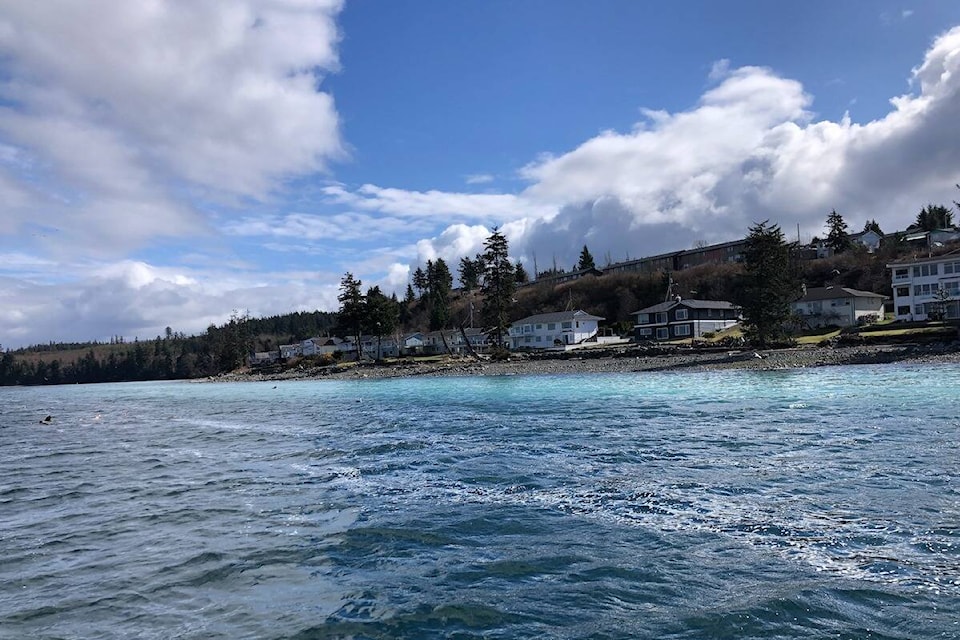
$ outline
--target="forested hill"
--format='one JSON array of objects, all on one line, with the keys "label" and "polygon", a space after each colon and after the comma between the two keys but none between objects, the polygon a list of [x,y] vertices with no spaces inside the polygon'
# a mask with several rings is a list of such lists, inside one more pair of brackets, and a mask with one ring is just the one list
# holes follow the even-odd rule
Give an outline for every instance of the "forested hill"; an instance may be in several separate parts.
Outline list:
[{"label": "forested hill", "polygon": [[132,342],[113,340],[109,343],[52,343],[4,352],[0,358],[0,385],[25,385],[185,379],[214,375],[240,367],[252,349],[277,349],[280,345],[328,333],[333,329],[337,318],[334,313],[316,311],[294,313],[263,318],[236,316],[222,326],[211,325],[202,335],[186,336],[168,329],[164,335],[151,340],[136,340]]}]

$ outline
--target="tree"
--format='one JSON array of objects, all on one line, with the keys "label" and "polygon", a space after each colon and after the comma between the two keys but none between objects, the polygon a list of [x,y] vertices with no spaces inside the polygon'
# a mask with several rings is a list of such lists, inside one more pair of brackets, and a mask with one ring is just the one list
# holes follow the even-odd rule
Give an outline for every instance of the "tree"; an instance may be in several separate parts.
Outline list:
[{"label": "tree", "polygon": [[435,262],[428,261],[427,266],[428,293],[430,329],[436,330],[445,328],[449,324],[450,314],[449,298],[453,280],[450,270],[442,258],[438,258]]},{"label": "tree", "polygon": [[778,225],[770,225],[767,220],[750,227],[744,254],[744,271],[740,295],[740,304],[744,317],[745,335],[753,343],[762,348],[787,340],[785,324],[790,316],[790,303],[796,298],[797,284],[790,250]]},{"label": "tree", "polygon": [[862,232],[873,231],[882,237],[884,235],[878,223],[875,219],[871,219],[866,221]]},{"label": "tree", "polygon": [[848,234],[848,227],[842,216],[834,210],[828,216],[826,222],[828,232],[826,238],[826,245],[833,250],[834,253],[841,253],[850,248],[851,244]]},{"label": "tree", "polygon": [[576,268],[578,270],[595,269],[595,262],[593,257],[589,251],[587,246],[584,245],[580,255],[579,261]]},{"label": "tree", "polygon": [[515,266],[515,279],[518,284],[524,284],[529,282],[529,275],[521,262],[517,262]]},{"label": "tree", "polygon": [[353,333],[357,350],[357,360],[361,360],[362,354],[361,336],[366,312],[366,307],[364,297],[361,292],[361,281],[355,278],[351,273],[347,272],[341,281],[338,299],[340,306],[338,314],[340,326]]},{"label": "tree", "polygon": [[485,265],[482,290],[483,300],[482,316],[484,323],[493,334],[495,348],[501,348],[504,336],[509,327],[509,312],[512,305],[516,284],[516,277],[514,268],[508,257],[508,240],[495,226],[493,232],[484,243],[485,251],[483,255]]},{"label": "tree", "polygon": [[952,212],[946,207],[942,205],[937,205],[929,204],[919,212],[915,221],[915,225],[922,231],[931,231],[941,229],[949,228],[953,226],[953,219]]},{"label": "tree", "polygon": [[418,266],[413,275],[412,281],[413,285],[417,290],[419,296],[422,296],[428,285],[427,280],[427,275],[422,268]]},{"label": "tree", "polygon": [[459,277],[461,285],[468,292],[478,288],[482,267],[482,261],[476,261],[466,256],[461,258],[459,269]]},{"label": "tree", "polygon": [[382,336],[392,334],[398,323],[398,311],[396,302],[382,293],[378,285],[367,290],[365,305],[365,311],[363,321],[363,328],[369,333],[377,336],[377,350],[376,359],[380,360],[382,356]]}]

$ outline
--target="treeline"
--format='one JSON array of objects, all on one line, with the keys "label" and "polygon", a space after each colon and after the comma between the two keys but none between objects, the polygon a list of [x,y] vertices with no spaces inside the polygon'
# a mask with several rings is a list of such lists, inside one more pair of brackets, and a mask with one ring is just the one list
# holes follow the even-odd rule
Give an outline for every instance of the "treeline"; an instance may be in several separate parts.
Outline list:
[{"label": "treeline", "polygon": [[212,325],[201,335],[189,336],[167,329],[164,336],[158,336],[153,340],[126,342],[114,339],[108,344],[99,342],[79,343],[58,343],[4,352],[0,358],[0,385],[34,385],[185,379],[217,375],[235,369],[243,364],[248,354],[257,349],[267,350],[279,348],[279,344],[301,340],[328,332],[335,326],[336,314],[316,311],[294,313],[263,318],[252,318],[244,314],[235,313],[228,322],[220,326]]}]

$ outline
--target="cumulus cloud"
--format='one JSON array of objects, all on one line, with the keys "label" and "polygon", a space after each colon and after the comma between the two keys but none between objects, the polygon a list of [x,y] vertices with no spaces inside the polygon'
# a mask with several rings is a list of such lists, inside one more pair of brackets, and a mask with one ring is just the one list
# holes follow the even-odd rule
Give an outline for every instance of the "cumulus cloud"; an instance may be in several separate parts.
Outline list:
[{"label": "cumulus cloud", "polygon": [[[337,0],[239,0],[225,4],[185,1],[137,2],[51,0],[43,3],[7,3],[0,18],[0,55],[4,57],[5,77],[0,86],[0,163],[11,154],[31,160],[31,166],[0,176],[0,191],[20,197],[6,213],[5,225],[12,228],[29,221],[39,207],[65,232],[109,237],[109,246],[134,245],[154,236],[198,233],[203,227],[193,203],[198,195],[207,199],[264,198],[286,177],[323,170],[329,160],[344,155],[332,98],[317,89],[324,73],[337,69]],[[36,184],[43,185],[40,193],[21,186]],[[79,241],[76,247],[96,248]]]},{"label": "cumulus cloud", "polygon": [[[555,206],[551,213],[516,218],[504,226],[516,256],[570,267],[585,241],[597,256],[609,255],[614,261],[691,247],[698,241],[717,242],[743,237],[751,223],[766,219],[779,223],[791,238],[798,225],[803,238],[822,233],[826,214],[836,208],[854,229],[868,219],[877,219],[885,230],[903,229],[926,202],[947,202],[955,195],[956,169],[960,164],[960,26],[938,37],[908,79],[913,92],[893,98],[887,116],[860,124],[846,116],[839,121],[817,120],[812,111],[814,98],[797,82],[760,67],[732,68],[723,60],[709,72],[713,84],[690,110],[672,113],[649,109],[630,132],[606,131],[564,154],[543,157],[523,168],[522,175],[530,183],[516,201]],[[456,256],[466,234],[456,225],[418,244],[419,255]]]}]

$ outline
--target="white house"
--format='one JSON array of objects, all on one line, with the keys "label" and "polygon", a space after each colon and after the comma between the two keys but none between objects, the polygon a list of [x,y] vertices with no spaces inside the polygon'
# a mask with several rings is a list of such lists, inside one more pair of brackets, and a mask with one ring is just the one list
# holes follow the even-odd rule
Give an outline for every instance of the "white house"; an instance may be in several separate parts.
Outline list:
[{"label": "white house", "polygon": [[953,253],[937,257],[909,260],[886,265],[892,272],[892,286],[894,297],[894,313],[897,320],[927,320],[941,312],[946,319],[960,319],[960,252]]},{"label": "white house", "polygon": [[581,310],[540,314],[527,317],[512,323],[509,332],[510,348],[549,348],[579,344],[598,335],[598,324],[603,318],[591,315]]},{"label": "white house", "polygon": [[719,331],[735,325],[740,321],[740,309],[728,301],[685,299],[678,298],[645,308],[633,313],[636,317],[635,336],[637,340],[667,340],[691,338],[701,338],[705,333]]},{"label": "white house", "polygon": [[880,294],[843,287],[830,286],[806,288],[801,298],[791,303],[791,310],[802,318],[810,328],[833,325],[841,327],[854,326],[866,320],[882,320],[884,316],[883,304],[886,298]]}]

